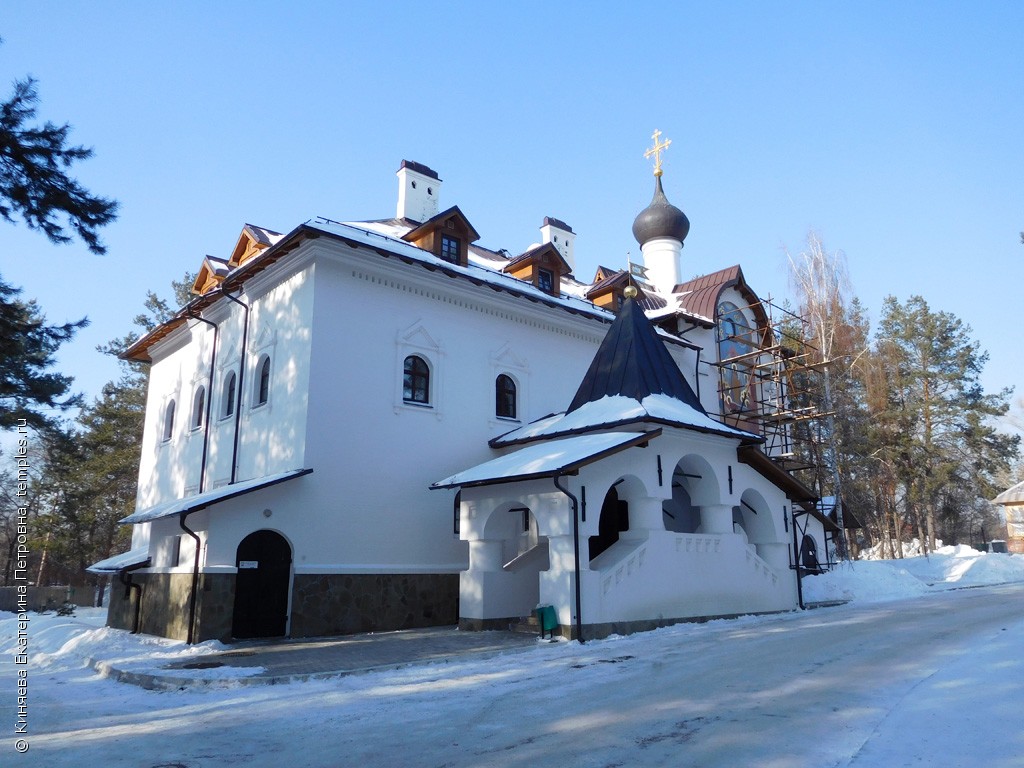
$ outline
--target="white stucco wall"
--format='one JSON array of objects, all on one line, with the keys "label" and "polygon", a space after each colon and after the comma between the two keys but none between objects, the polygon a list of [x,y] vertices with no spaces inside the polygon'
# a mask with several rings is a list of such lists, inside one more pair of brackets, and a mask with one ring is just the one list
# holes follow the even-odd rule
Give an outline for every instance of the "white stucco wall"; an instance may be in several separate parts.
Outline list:
[{"label": "white stucco wall", "polygon": [[[578,474],[562,480],[580,501],[579,540],[583,623],[594,624],[782,610],[797,606],[795,577],[789,566],[791,533],[784,518],[792,509],[783,492],[736,458],[736,440],[669,429],[646,448],[632,448],[584,467]],[[507,594],[492,595],[489,590],[509,580],[484,552],[499,553],[495,538],[502,534],[491,522],[511,507],[526,505],[537,518],[539,534],[548,540],[549,568],[534,570],[539,583],[539,602],[555,606],[562,624],[574,624],[575,589],[572,511],[568,497],[555,489],[553,480],[536,480],[465,489],[462,508],[462,535],[481,556],[463,576],[461,614],[465,618],[486,619],[526,614],[533,608],[527,592],[520,588],[518,604]],[[664,530],[662,503],[672,495],[673,472],[678,465],[690,478],[685,478],[693,503],[701,508],[701,526],[689,534]],[[617,483],[618,496],[629,504],[629,527],[610,548],[590,561],[589,538],[598,535],[601,509],[606,493]]]}]

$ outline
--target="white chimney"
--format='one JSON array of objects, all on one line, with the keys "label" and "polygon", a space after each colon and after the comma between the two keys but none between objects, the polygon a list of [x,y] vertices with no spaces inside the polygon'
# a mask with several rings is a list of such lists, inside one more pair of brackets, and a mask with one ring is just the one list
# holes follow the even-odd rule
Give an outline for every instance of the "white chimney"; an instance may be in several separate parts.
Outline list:
[{"label": "white chimney", "polygon": [[571,270],[575,270],[574,251],[574,240],[576,235],[569,225],[556,218],[546,216],[541,227],[541,244],[553,243],[561,255],[568,264]]},{"label": "white chimney", "polygon": [[436,172],[427,166],[413,161],[403,160],[397,173],[399,185],[397,209],[397,218],[406,218],[422,223],[439,213],[439,197],[441,182]]}]

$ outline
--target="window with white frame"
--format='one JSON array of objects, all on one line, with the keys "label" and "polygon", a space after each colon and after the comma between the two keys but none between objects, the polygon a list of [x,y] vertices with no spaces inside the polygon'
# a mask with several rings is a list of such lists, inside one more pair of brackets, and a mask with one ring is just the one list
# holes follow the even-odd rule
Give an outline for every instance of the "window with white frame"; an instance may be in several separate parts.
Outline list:
[{"label": "window with white frame", "polygon": [[256,379],[254,389],[253,408],[259,407],[267,404],[269,400],[271,380],[271,360],[269,355],[262,355],[258,363]]},{"label": "window with white frame", "polygon": [[221,418],[227,418],[234,415],[236,406],[237,377],[235,371],[229,371],[224,377],[222,386],[221,397]]},{"label": "window with white frame", "polygon": [[403,373],[403,400],[407,403],[430,405],[430,368],[424,358],[418,355],[410,355],[405,358]]},{"label": "window with white frame", "polygon": [[517,419],[517,388],[514,379],[509,375],[502,373],[497,376],[495,382],[495,415],[500,418]]},{"label": "window with white frame", "polygon": [[190,426],[192,430],[198,430],[203,427],[205,420],[206,396],[206,391],[205,386],[201,385],[196,388],[193,398]]},{"label": "window with white frame", "polygon": [[165,407],[162,431],[162,441],[166,442],[170,441],[174,433],[175,403],[175,399],[170,399]]}]

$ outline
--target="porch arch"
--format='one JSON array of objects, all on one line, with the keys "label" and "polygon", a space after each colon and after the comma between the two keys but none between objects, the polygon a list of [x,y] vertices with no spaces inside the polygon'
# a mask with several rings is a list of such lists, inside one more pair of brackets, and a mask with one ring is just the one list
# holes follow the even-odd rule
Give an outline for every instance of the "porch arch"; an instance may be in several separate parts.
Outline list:
[{"label": "porch arch", "polygon": [[787,539],[776,528],[776,524],[769,505],[762,495],[756,490],[747,488],[742,494],[737,514],[751,544],[786,543]]},{"label": "porch arch", "polygon": [[589,560],[593,560],[620,540],[620,535],[630,530],[630,503],[647,498],[648,492],[643,482],[633,475],[623,475],[610,485],[603,498],[598,523],[598,535],[589,537]]},{"label": "porch arch", "polygon": [[689,454],[682,457],[676,464],[672,474],[672,482],[673,486],[679,485],[685,489],[692,505],[699,507],[704,506],[721,504],[721,488],[719,478],[714,468],[703,456],[696,454]]}]

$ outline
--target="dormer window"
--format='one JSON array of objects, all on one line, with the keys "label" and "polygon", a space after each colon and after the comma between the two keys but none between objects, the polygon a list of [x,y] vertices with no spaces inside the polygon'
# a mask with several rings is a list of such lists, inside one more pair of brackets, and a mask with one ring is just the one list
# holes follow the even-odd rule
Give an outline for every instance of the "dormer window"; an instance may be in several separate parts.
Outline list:
[{"label": "dormer window", "polygon": [[429,219],[403,235],[402,239],[430,253],[447,262],[461,266],[468,266],[468,245],[479,239],[479,235],[456,205]]},{"label": "dormer window", "polygon": [[552,293],[554,282],[554,276],[552,271],[547,269],[538,269],[538,287],[543,291],[547,293]]},{"label": "dormer window", "polygon": [[536,247],[511,259],[502,270],[516,278],[530,283],[542,292],[556,297],[560,296],[561,278],[571,272],[570,267],[553,243],[548,243]]},{"label": "dormer window", "polygon": [[448,235],[441,235],[441,248],[440,257],[447,262],[458,264],[459,260],[460,243],[458,239]]},{"label": "dormer window", "polygon": [[[626,270],[612,271],[604,267],[599,267],[592,286],[586,293],[586,298],[597,306],[616,313],[621,310],[625,303],[624,289],[630,284],[630,277]],[[638,287],[637,300],[649,301],[649,297]]]}]

